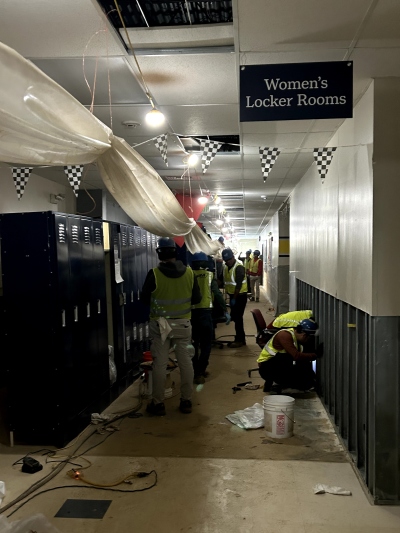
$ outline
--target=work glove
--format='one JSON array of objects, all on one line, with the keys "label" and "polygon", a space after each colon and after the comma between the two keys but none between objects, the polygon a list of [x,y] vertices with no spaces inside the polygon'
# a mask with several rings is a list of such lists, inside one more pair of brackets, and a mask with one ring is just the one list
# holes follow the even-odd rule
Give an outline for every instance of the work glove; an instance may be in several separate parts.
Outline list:
[{"label": "work glove", "polygon": [[230,314],[227,312],[225,312],[225,316],[226,320],[225,324],[228,325],[230,324],[231,318]]},{"label": "work glove", "polygon": [[317,348],[316,350],[317,358],[319,358],[323,356],[324,350],[324,343],[322,342],[320,343],[319,343]]},{"label": "work glove", "polygon": [[231,298],[230,301],[230,306],[231,308],[235,305],[236,301],[234,298]]}]

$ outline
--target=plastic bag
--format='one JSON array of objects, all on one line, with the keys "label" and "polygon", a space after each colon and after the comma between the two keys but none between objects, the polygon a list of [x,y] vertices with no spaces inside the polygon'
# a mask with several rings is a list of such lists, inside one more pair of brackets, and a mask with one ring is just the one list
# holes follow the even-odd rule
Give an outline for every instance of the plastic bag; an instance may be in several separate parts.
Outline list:
[{"label": "plastic bag", "polygon": [[117,369],[115,363],[111,357],[109,357],[109,374],[110,384],[114,384],[116,382],[117,376]]},{"label": "plastic bag", "polygon": [[5,496],[5,483],[2,481],[0,481],[0,504],[1,504],[3,499]]},{"label": "plastic bag", "polygon": [[241,428],[246,429],[255,429],[260,428],[264,426],[264,410],[262,404],[256,403],[251,407],[246,408],[243,410],[235,411],[235,414],[227,415],[226,417],[229,421]]},{"label": "plastic bag", "polygon": [[62,533],[51,524],[43,514],[38,514],[27,518],[13,522],[9,522],[6,517],[0,515],[0,533],[27,533],[33,531],[43,533]]},{"label": "plastic bag", "polygon": [[114,349],[112,345],[108,345],[109,365],[109,375],[110,383],[111,385],[115,383],[117,378],[117,369],[114,360]]},{"label": "plastic bag", "polygon": [[317,484],[314,488],[314,493],[316,494],[320,494],[329,493],[339,495],[348,495],[348,496],[352,494],[351,491],[342,488],[337,486],[330,486],[323,484]]}]

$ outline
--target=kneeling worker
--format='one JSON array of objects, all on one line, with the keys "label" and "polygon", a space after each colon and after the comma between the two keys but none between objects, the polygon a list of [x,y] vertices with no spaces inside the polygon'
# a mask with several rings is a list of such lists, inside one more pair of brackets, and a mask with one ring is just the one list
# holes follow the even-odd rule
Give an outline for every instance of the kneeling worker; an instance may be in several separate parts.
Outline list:
[{"label": "kneeling worker", "polygon": [[315,374],[310,363],[322,354],[322,347],[317,349],[315,353],[305,353],[301,351],[302,345],[306,344],[309,339],[317,333],[318,327],[317,323],[310,319],[306,319],[301,321],[299,325],[293,328],[283,329],[277,332],[264,347],[257,361],[259,366],[259,371],[260,375],[265,381],[263,392],[270,392],[274,382],[281,388],[293,388],[301,390],[307,390],[315,386]]}]

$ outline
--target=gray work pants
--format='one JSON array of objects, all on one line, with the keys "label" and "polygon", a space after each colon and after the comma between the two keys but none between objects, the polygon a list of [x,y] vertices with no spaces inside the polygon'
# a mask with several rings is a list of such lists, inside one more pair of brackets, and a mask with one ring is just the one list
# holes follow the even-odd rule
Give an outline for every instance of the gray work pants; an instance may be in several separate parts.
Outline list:
[{"label": "gray work pants", "polygon": [[259,299],[260,295],[260,276],[255,276],[251,275],[250,278],[250,284],[252,296],[255,299]]},{"label": "gray work pants", "polygon": [[175,353],[171,356],[176,358],[180,369],[181,385],[181,399],[186,400],[191,400],[192,394],[194,373],[193,369],[192,360],[194,353],[194,349],[192,343],[192,331],[190,319],[167,319],[172,330],[168,335],[164,343],[162,343],[159,325],[156,320],[150,320],[150,324],[149,329],[151,341],[151,350],[153,361],[153,386],[152,397],[155,404],[164,402],[166,378],[166,371],[169,358],[169,349],[175,345]]}]

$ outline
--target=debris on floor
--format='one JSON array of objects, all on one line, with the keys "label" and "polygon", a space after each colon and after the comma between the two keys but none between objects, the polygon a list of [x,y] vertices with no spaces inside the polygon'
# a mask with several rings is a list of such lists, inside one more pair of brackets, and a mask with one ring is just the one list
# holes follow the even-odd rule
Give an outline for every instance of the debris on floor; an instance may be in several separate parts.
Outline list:
[{"label": "debris on floor", "polygon": [[30,517],[20,520],[9,522],[5,516],[0,516],[0,533],[25,533],[30,532],[53,533],[62,533],[51,524],[43,514],[37,514]]},{"label": "debris on floor", "polygon": [[227,419],[234,424],[243,429],[256,429],[260,428],[264,426],[264,410],[262,404],[256,403],[251,407],[245,408],[244,410],[240,410],[236,411],[232,414],[226,416]]},{"label": "debris on floor", "polygon": [[327,493],[339,495],[344,495],[349,496],[352,494],[351,491],[342,488],[337,486],[330,486],[323,484],[317,484],[314,488],[314,493],[317,494],[322,494]]}]

